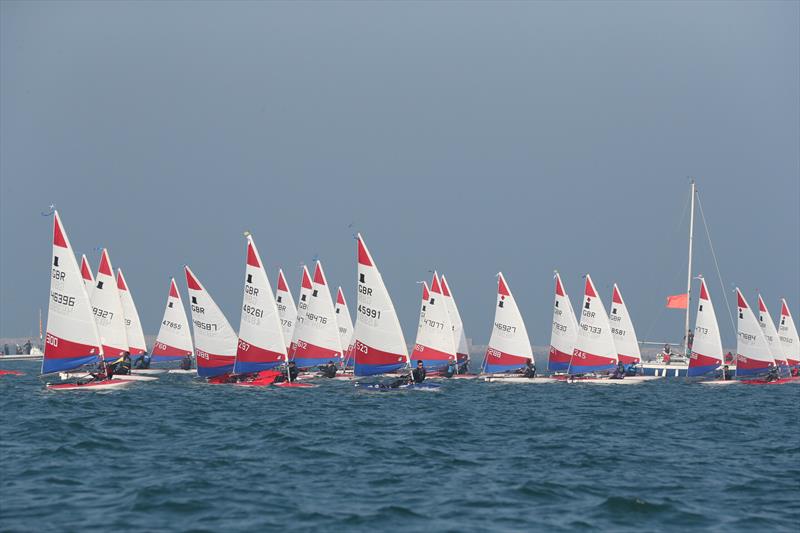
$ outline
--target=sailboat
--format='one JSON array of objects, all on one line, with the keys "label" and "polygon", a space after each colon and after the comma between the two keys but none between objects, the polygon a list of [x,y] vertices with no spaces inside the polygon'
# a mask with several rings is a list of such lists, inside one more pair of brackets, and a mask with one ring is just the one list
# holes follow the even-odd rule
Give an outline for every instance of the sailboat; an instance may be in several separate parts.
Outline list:
[{"label": "sailboat", "polygon": [[175,280],[171,277],[169,291],[165,309],[159,331],[155,341],[152,353],[152,362],[181,360],[188,356],[193,356],[193,345],[186,314]]},{"label": "sailboat", "polygon": [[135,356],[144,354],[147,352],[145,339],[138,312],[122,270],[117,268],[117,286],[120,296],[124,315],[124,319],[130,355]]},{"label": "sailboat", "polygon": [[275,367],[287,360],[286,344],[283,335],[283,330],[278,310],[267,275],[252,236],[247,234],[247,252],[244,291],[237,352],[233,370],[234,374],[254,373]]},{"label": "sailboat", "polygon": [[694,332],[694,336],[687,373],[687,377],[696,377],[705,375],[715,371],[723,364],[724,358],[720,332],[713,304],[705,280],[700,276],[700,287]]},{"label": "sailboat", "polygon": [[790,377],[790,371],[789,366],[784,354],[784,347],[779,337],[774,323],[760,294],[757,296],[759,307],[759,323],[763,334],[769,346],[774,360],[778,368],[779,375],[786,377]]},{"label": "sailboat", "polygon": [[441,274],[440,278],[442,294],[447,303],[448,309],[453,327],[453,335],[455,340],[458,365],[459,369],[466,369],[470,360],[469,347],[465,333],[463,324],[457,304],[444,274]]},{"label": "sailboat", "polygon": [[358,287],[356,320],[353,337],[354,371],[355,376],[367,376],[393,372],[409,364],[408,353],[401,327],[391,298],[375,262],[369,252],[362,236],[357,234]]},{"label": "sailboat", "polygon": [[776,365],[769,345],[756,318],[739,288],[736,288],[738,313],[737,328],[737,335],[736,376],[751,378],[758,377],[767,373]]},{"label": "sailboat", "polygon": [[108,250],[103,248],[96,278],[96,283],[91,295],[91,301],[103,348],[104,358],[108,361],[114,361],[130,350],[125,321],[125,317],[121,297],[114,274]]},{"label": "sailboat", "polygon": [[275,299],[282,327],[283,338],[286,344],[287,353],[290,350],[297,318],[298,312],[288,285],[286,282],[282,269],[279,269],[277,287]]},{"label": "sailboat", "polygon": [[305,320],[305,316],[307,311],[310,295],[313,289],[313,285],[306,265],[302,266],[301,286],[296,307],[297,311],[288,352],[290,361],[294,359],[294,354],[297,349],[298,334],[300,333],[301,325]]},{"label": "sailboat", "polygon": [[456,353],[456,346],[453,334],[453,327],[445,298],[443,297],[438,274],[434,273],[429,294],[426,286],[423,286],[423,299],[417,337],[411,356],[412,363],[422,360],[425,367],[430,373],[435,374],[444,371],[451,360],[455,363]]},{"label": "sailboat", "polygon": [[202,377],[211,378],[231,373],[237,353],[238,337],[220,309],[192,271],[189,266],[184,266],[189,293],[195,343],[195,351],[197,366],[197,374]]},{"label": "sailboat", "polygon": [[94,276],[91,270],[89,263],[85,254],[82,254],[81,259],[81,273],[84,283],[86,287],[87,293],[91,297],[94,288],[95,282]]},{"label": "sailboat", "polygon": [[785,299],[781,299],[781,317],[778,328],[779,337],[784,347],[784,353],[788,363],[791,368],[800,368],[800,338],[798,338],[798,333],[787,303]]},{"label": "sailboat", "polygon": [[346,368],[352,365],[351,343],[353,334],[353,324],[345,298],[341,287],[338,287],[335,309],[337,325],[339,330],[341,345],[344,351],[344,356],[343,367]]},{"label": "sailboat", "polygon": [[[45,341],[45,347],[41,371],[43,375],[74,370],[79,368],[98,363],[104,355],[94,314],[78,264],[58,212],[54,211],[53,249],[51,264],[50,293]],[[94,390],[123,387],[131,381],[105,379],[92,381],[81,385],[74,383],[48,384],[47,388],[55,390]]]},{"label": "sailboat", "polygon": [[626,306],[622,298],[618,285],[615,283],[613,287],[611,311],[608,316],[612,334],[618,357],[618,361],[626,365],[635,365],[641,362],[641,356],[638,342],[633,324]]},{"label": "sailboat", "polygon": [[[482,367],[482,373],[493,374],[515,371],[534,361],[530,340],[521,314],[502,272],[497,274],[498,281],[494,321],[492,331]],[[548,382],[553,380],[549,378],[525,378],[518,375],[510,376],[487,376],[484,381],[501,380],[505,383],[520,382]]]},{"label": "sailboat", "polygon": [[295,350],[292,354],[292,358],[300,368],[314,367],[328,363],[339,363],[342,358],[342,346],[333,302],[321,262],[317,261],[315,266],[312,289],[308,296],[304,319],[297,325]]},{"label": "sailboat", "polygon": [[553,320],[551,334],[551,339],[548,362],[550,372],[564,372],[568,371],[577,338],[578,325],[571,302],[558,272],[555,272],[555,296],[553,308]]}]

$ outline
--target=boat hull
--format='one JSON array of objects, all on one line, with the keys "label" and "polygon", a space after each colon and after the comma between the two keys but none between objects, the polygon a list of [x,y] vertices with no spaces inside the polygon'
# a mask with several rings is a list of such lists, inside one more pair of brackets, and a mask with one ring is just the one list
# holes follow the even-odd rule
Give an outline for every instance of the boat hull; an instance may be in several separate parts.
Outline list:
[{"label": "boat hull", "polygon": [[105,390],[121,388],[132,383],[131,381],[110,380],[95,381],[80,385],[76,383],[47,384],[46,387],[49,390],[59,391],[80,390]]}]

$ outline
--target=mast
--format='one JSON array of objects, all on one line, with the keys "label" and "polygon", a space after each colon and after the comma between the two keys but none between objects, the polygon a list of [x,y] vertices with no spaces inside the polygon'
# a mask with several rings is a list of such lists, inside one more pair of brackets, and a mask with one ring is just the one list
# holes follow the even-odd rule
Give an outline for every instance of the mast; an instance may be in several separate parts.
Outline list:
[{"label": "mast", "polygon": [[687,358],[690,354],[688,345],[689,339],[689,331],[691,300],[692,263],[694,213],[695,207],[696,183],[694,179],[691,179],[691,198],[689,232],[688,245],[688,260],[687,283],[687,300],[685,321],[684,334],[684,354]]}]

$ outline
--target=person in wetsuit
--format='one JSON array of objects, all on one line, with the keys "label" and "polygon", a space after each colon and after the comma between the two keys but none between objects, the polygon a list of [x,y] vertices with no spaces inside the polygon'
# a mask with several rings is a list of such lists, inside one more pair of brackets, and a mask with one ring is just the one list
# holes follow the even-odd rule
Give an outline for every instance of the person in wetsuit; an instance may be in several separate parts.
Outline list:
[{"label": "person in wetsuit", "polygon": [[338,369],[336,365],[330,360],[327,364],[320,367],[320,371],[323,377],[328,378],[334,378],[336,374]]},{"label": "person in wetsuit", "polygon": [[626,372],[624,364],[621,362],[619,362],[614,372],[610,377],[610,379],[624,379]]},{"label": "person in wetsuit", "polygon": [[779,378],[777,367],[773,366],[771,366],[765,378],[766,382],[773,382],[778,380]]},{"label": "person in wetsuit", "polygon": [[131,374],[131,360],[129,352],[125,351],[122,356],[121,361],[115,362],[115,373],[122,375],[127,375]]},{"label": "person in wetsuit", "polygon": [[733,374],[730,370],[728,365],[724,365],[722,370],[722,374],[721,379],[724,381],[728,381],[733,379]]},{"label": "person in wetsuit", "polygon": [[151,357],[148,353],[145,352],[137,357],[134,361],[133,368],[138,369],[147,369],[150,367]]},{"label": "person in wetsuit", "polygon": [[528,360],[524,368],[522,373],[525,378],[529,378],[531,379],[536,377],[536,367],[532,360]]},{"label": "person in wetsuit", "polygon": [[422,360],[417,360],[417,366],[412,372],[412,378],[414,383],[417,384],[421,383],[425,380],[426,376],[426,370],[424,364]]},{"label": "person in wetsuit", "polygon": [[296,365],[295,361],[290,361],[286,369],[286,372],[276,377],[273,383],[279,383],[288,381],[291,382],[296,382],[299,372]]},{"label": "person in wetsuit", "polygon": [[451,378],[457,371],[457,365],[454,357],[451,356],[448,362],[448,365],[442,375],[446,378]]},{"label": "person in wetsuit", "polygon": [[191,370],[192,366],[192,360],[191,355],[187,355],[181,360],[180,367],[183,370]]}]

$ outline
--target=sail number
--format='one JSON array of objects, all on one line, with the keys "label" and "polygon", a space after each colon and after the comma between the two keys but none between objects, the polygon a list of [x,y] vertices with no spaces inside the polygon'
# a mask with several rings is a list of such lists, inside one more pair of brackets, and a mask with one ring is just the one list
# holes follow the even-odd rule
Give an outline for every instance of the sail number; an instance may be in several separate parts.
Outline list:
[{"label": "sail number", "polygon": [[514,326],[507,325],[499,322],[495,322],[495,326],[498,330],[510,333],[515,333],[517,328]]},{"label": "sail number", "polygon": [[554,330],[560,331],[562,332],[566,332],[568,328],[566,327],[568,326],[560,324],[554,320],[553,325]]},{"label": "sail number", "polygon": [[173,322],[165,319],[162,322],[163,325],[174,329],[180,330],[182,326],[178,323]]},{"label": "sail number", "polygon": [[369,350],[369,347],[365,344],[359,341],[356,341],[354,345],[354,349],[361,352],[365,354],[367,354]]},{"label": "sail number", "polygon": [[48,333],[46,336],[46,341],[45,339],[46,344],[56,347],[57,347],[59,342],[59,338],[55,336]]},{"label": "sail number", "polygon": [[624,330],[612,327],[611,330],[612,334],[617,336],[622,337],[626,335],[626,331]]},{"label": "sail number", "polygon": [[248,351],[250,349],[251,345],[240,339],[238,342],[238,346],[240,350],[244,351]]},{"label": "sail number", "polygon": [[208,331],[217,331],[217,324],[213,323],[205,323],[198,320],[193,320],[194,325],[200,329]]},{"label": "sail number", "polygon": [[52,271],[52,278],[58,280],[64,280],[66,276],[66,273],[55,268],[53,268]]},{"label": "sail number", "polygon": [[93,307],[93,312],[96,317],[103,319],[113,320],[114,313],[113,312],[96,307]]},{"label": "sail number", "polygon": [[599,335],[603,332],[601,327],[593,326],[586,324],[581,324],[582,329],[587,332],[592,334]]},{"label": "sail number", "polygon": [[287,328],[291,328],[293,323],[291,320],[283,319],[281,319],[281,325]]},{"label": "sail number", "polygon": [[444,329],[444,324],[441,322],[430,320],[426,318],[424,321],[425,324],[434,329]]},{"label": "sail number", "polygon": [[381,311],[367,307],[359,303],[358,308],[358,312],[368,317],[372,318],[379,319],[381,315]]},{"label": "sail number", "polygon": [[75,297],[71,296],[64,295],[54,291],[51,291],[51,297],[54,303],[68,306],[73,307],[75,304]]},{"label": "sail number", "polygon": [[314,321],[318,322],[321,324],[327,324],[327,318],[323,316],[312,313],[311,314],[310,312],[306,314],[306,318],[313,322]]},{"label": "sail number", "polygon": [[264,314],[263,310],[245,303],[243,307],[244,312],[257,318],[261,318]]}]

